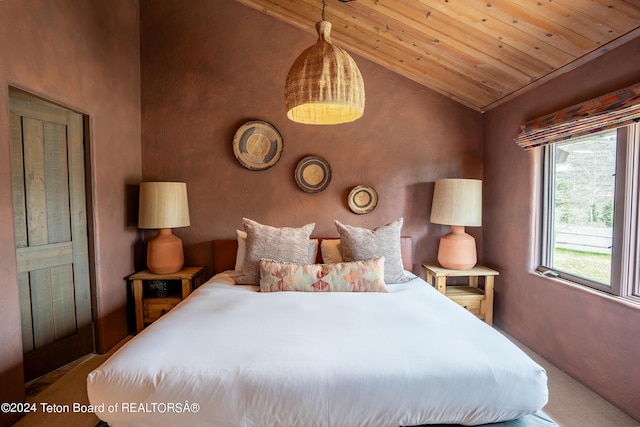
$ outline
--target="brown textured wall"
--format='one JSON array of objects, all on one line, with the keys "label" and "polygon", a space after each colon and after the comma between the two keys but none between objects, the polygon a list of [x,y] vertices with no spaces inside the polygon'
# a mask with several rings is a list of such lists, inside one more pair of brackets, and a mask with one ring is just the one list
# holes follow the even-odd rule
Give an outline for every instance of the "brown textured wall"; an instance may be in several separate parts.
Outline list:
[{"label": "brown textured wall", "polygon": [[[434,179],[442,177],[484,177],[485,183],[485,227],[471,231],[484,245],[484,262],[501,270],[497,285],[496,323],[639,419],[633,386],[640,383],[639,367],[630,358],[640,353],[637,342],[627,337],[637,334],[638,310],[589,292],[530,275],[538,160],[535,153],[523,153],[510,141],[520,121],[622,86],[638,78],[638,40],[485,115],[485,148],[482,152],[482,119],[480,115],[391,73],[357,56],[367,90],[366,117],[352,124],[328,127],[296,125],[285,118],[282,89],[287,70],[299,53],[314,42],[316,37],[228,0],[190,3],[188,8],[179,0],[141,0],[142,80],[138,66],[138,1],[30,0],[0,0],[0,99],[0,129],[8,129],[7,87],[13,85],[90,115],[93,200],[99,349],[106,350],[126,333],[124,277],[142,264],[135,219],[136,197],[142,163],[145,180],[183,180],[188,183],[193,226],[176,231],[185,239],[188,263],[206,265],[211,274],[210,239],[232,237],[243,215],[274,225],[297,225],[317,221],[316,235],[336,235],[333,220],[373,227],[403,215],[406,234],[415,236],[416,263],[434,259],[438,236],[447,229],[427,222]],[[13,242],[13,211],[10,188],[8,132],[0,133],[0,273],[0,401],[21,401],[23,396],[20,324]],[[272,122],[285,137],[282,161],[268,171],[252,172],[241,167],[232,155],[231,142],[235,129],[250,118]],[[299,191],[292,177],[297,160],[310,153],[326,157],[333,169],[333,180],[327,191],[313,196]],[[349,188],[361,183],[373,184],[381,196],[378,208],[370,215],[356,216],[348,210],[345,200]],[[142,93],[142,157],[140,139],[140,89]],[[7,425],[12,419],[0,414],[0,425]]]},{"label": "brown textured wall", "polygon": [[485,142],[484,254],[486,261],[502,272],[496,282],[495,323],[580,381],[609,400],[636,419],[640,419],[639,391],[640,369],[638,358],[640,351],[640,309],[595,292],[572,286],[553,279],[540,277],[534,273],[534,245],[539,186],[540,150],[523,151],[512,142],[521,122],[638,82],[640,77],[640,38],[631,42],[496,109],[485,115]]},{"label": "brown textured wall", "polygon": [[[139,8],[137,0],[90,1],[80,0],[0,0],[0,133],[0,290],[0,402],[21,402],[24,398],[21,332],[16,270],[8,131],[8,86],[14,86],[88,115],[90,119],[92,184],[91,195],[93,203],[95,252],[98,259],[95,272],[97,304],[94,316],[99,326],[97,348],[105,351],[127,334],[125,277],[133,271],[132,248],[138,236],[136,225],[127,222],[127,213],[136,207],[127,205],[127,183],[137,184],[140,178],[141,166],[140,137]],[[8,425],[16,418],[0,413],[0,425]]]},{"label": "brown textured wall", "polygon": [[[449,228],[429,224],[428,217],[434,180],[441,177],[482,178],[481,115],[448,99],[396,75],[360,57],[354,56],[363,75],[367,98],[364,117],[353,123],[333,126],[312,126],[293,123],[286,118],[283,88],[288,69],[300,53],[317,40],[312,28],[305,32],[230,0],[191,3],[187,9],[180,0],[142,0],[141,5],[141,41],[143,128],[143,176],[145,180],[178,180],[187,182],[191,213],[191,227],[175,230],[184,239],[187,262],[207,266],[207,273],[211,274],[210,240],[218,238],[233,238],[243,216],[274,226],[298,226],[316,221],[315,236],[337,236],[334,219],[353,225],[375,227],[400,217],[405,219],[404,234],[414,236],[415,264],[435,259],[439,236]],[[231,149],[234,132],[246,121],[255,119],[272,123],[283,135],[284,149],[281,161],[267,171],[249,171],[237,162]],[[332,165],[331,185],[323,193],[307,194],[298,189],[293,177],[297,161],[309,154],[322,156]],[[359,184],[371,184],[379,193],[379,205],[372,213],[361,216],[351,213],[346,204],[346,197],[351,188]],[[472,231],[479,238],[482,230],[477,228]]]}]

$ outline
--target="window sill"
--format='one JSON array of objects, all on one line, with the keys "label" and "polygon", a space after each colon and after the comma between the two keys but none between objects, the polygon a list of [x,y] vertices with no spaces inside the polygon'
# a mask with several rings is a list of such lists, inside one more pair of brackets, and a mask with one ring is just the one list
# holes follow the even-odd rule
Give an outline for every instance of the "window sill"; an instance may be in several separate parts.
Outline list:
[{"label": "window sill", "polygon": [[629,296],[620,296],[611,294],[597,289],[591,288],[564,278],[546,274],[542,271],[534,270],[529,273],[543,280],[547,280],[564,285],[583,292],[619,303],[634,309],[640,310],[640,297],[631,295]]}]

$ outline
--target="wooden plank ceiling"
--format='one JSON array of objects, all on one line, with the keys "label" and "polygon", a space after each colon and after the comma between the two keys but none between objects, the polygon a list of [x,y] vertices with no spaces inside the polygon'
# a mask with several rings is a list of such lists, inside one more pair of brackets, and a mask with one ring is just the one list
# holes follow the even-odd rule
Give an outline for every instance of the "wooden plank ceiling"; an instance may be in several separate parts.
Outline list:
[{"label": "wooden plank ceiling", "polygon": [[[620,44],[640,35],[640,0],[356,0],[347,2],[326,0],[325,19],[332,23],[332,40],[335,44],[479,111],[485,111],[560,73],[566,72]],[[322,17],[322,0],[235,0],[243,4],[315,34],[315,24]]]}]

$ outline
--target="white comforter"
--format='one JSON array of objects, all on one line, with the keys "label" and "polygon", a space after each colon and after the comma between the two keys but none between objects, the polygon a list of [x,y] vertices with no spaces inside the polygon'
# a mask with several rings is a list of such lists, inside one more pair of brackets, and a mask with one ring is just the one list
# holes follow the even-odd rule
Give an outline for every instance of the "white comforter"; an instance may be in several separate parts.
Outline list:
[{"label": "white comforter", "polygon": [[546,371],[499,333],[436,291],[419,277],[404,284],[388,285],[390,293],[309,293],[297,292],[259,293],[256,287],[234,285],[231,275],[221,274],[208,281],[178,306],[135,337],[88,377],[88,396],[99,417],[111,426],[345,426],[400,426],[441,423],[478,424],[514,419],[542,408],[547,400]]}]

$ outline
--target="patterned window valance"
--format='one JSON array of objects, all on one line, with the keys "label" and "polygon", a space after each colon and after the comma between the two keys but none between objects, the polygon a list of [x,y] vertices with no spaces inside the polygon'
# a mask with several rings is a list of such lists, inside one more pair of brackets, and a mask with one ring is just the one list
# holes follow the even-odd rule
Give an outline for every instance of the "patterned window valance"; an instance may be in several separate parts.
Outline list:
[{"label": "patterned window valance", "polygon": [[528,149],[571,138],[623,126],[640,120],[640,83],[629,87],[564,109],[521,124],[520,129],[515,141],[520,147]]}]

